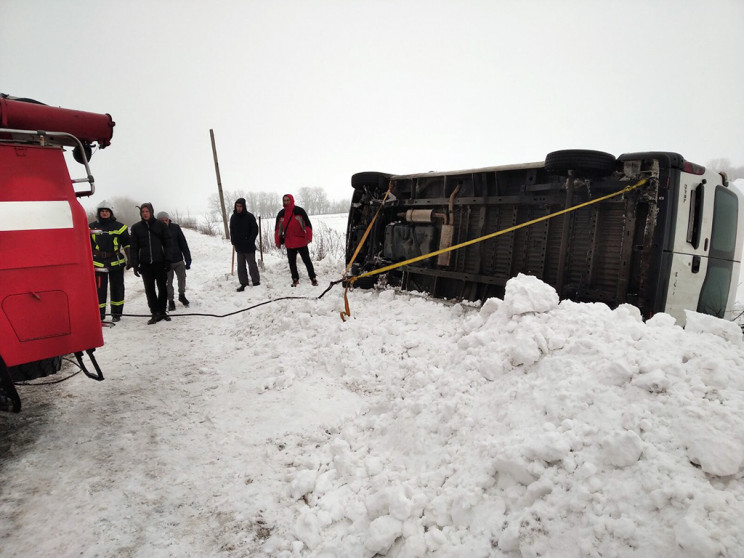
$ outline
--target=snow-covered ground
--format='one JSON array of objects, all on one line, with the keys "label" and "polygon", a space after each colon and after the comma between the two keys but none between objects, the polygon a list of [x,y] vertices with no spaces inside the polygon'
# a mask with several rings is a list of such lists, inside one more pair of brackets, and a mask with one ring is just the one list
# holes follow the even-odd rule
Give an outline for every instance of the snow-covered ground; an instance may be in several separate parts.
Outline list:
[{"label": "snow-covered ground", "polygon": [[[145,317],[128,316],[104,332],[105,346],[96,352],[107,380],[95,383],[80,374],[60,384],[19,388],[25,407],[20,415],[0,414],[0,554],[4,556],[77,557],[414,557],[744,557],[744,347],[739,329],[728,322],[693,314],[685,331],[663,313],[644,323],[635,307],[559,302],[553,290],[530,276],[510,281],[504,301],[493,299],[482,305],[450,304],[409,293],[354,290],[348,294],[352,317],[342,322],[343,292],[339,285],[317,298],[343,271],[343,262],[331,257],[315,263],[322,286],[312,287],[302,269],[300,287],[291,289],[287,265],[281,254],[267,254],[260,286],[236,293],[228,242],[185,230],[195,260],[188,277],[190,308],[179,306],[171,321],[148,326]],[[142,282],[129,274],[125,314],[147,315]],[[57,377],[75,372],[68,363]]]}]

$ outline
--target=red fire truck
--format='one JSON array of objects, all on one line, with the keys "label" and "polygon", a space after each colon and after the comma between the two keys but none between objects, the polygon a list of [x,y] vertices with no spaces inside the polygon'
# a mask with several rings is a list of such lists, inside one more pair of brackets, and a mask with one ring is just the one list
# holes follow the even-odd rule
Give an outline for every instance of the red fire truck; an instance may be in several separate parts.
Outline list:
[{"label": "red fire truck", "polygon": [[[22,405],[14,382],[33,379],[58,370],[61,355],[74,354],[85,375],[100,381],[103,376],[93,354],[103,343],[86,213],[77,198],[94,194],[95,187],[88,163],[94,147],[106,148],[112,139],[114,123],[111,116],[49,106],[30,99],[12,97],[2,94],[0,98],[0,410],[19,412]],[[64,148],[72,148],[73,158],[85,168],[85,178],[72,179],[64,156]],[[83,361],[84,352],[90,359],[96,372],[88,372]]]}]

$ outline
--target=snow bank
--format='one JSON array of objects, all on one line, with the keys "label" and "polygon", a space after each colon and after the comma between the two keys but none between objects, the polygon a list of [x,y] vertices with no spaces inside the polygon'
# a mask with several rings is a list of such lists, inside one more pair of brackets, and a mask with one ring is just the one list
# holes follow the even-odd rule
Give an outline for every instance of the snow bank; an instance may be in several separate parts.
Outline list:
[{"label": "snow bank", "polygon": [[[395,556],[495,556],[514,552],[523,556],[700,556],[735,555],[744,548],[744,492],[742,483],[744,436],[744,358],[740,337],[726,321],[691,314],[685,331],[663,314],[644,324],[636,308],[625,305],[613,311],[601,304],[559,303],[554,290],[532,277],[521,276],[508,282],[504,301],[488,300],[478,313],[463,316],[457,305],[443,318],[463,323],[459,330],[440,337],[424,326],[406,349],[368,338],[369,351],[409,352],[399,366],[373,367],[381,389],[367,401],[365,411],[333,432],[333,441],[319,452],[307,447],[317,463],[312,472],[322,479],[295,509],[299,516],[293,533],[306,544],[301,555],[348,557]],[[275,539],[266,546],[282,556],[293,554]],[[409,361],[412,348],[420,355],[418,363]],[[408,305],[406,296],[397,296],[396,304]]]}]

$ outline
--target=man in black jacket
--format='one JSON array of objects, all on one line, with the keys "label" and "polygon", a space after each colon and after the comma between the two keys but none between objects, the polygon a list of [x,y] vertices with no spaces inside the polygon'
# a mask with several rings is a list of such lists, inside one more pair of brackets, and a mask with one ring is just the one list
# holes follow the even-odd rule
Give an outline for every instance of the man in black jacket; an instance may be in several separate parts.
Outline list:
[{"label": "man in black jacket", "polygon": [[139,207],[142,220],[131,227],[131,262],[135,275],[142,277],[149,307],[152,316],[148,323],[150,325],[162,320],[171,321],[166,312],[167,292],[166,288],[168,263],[165,255],[170,248],[172,240],[169,229],[165,224],[154,218],[153,204],[146,202]]},{"label": "man in black jacket", "polygon": [[128,269],[130,237],[128,227],[117,221],[110,204],[104,200],[97,206],[97,221],[89,224],[91,238],[92,250],[101,320],[105,319],[106,309],[107,293],[110,284],[110,303],[112,320],[117,323],[121,318],[123,311],[125,294],[124,275],[124,268]]},{"label": "man in black jacket", "polygon": [[192,262],[190,251],[184,233],[179,225],[171,221],[168,212],[160,211],[157,215],[157,219],[165,224],[169,230],[172,240],[169,248],[166,254],[166,259],[168,263],[167,280],[168,311],[174,311],[175,309],[173,281],[174,275],[177,277],[178,289],[179,294],[178,299],[184,306],[189,307],[189,302],[185,295],[186,285],[186,270],[189,270]]},{"label": "man in black jacket", "polygon": [[255,216],[246,210],[245,198],[239,198],[234,205],[234,211],[230,219],[230,239],[237,254],[238,276],[240,284],[236,291],[241,292],[249,285],[246,263],[254,286],[258,286],[260,282],[259,270],[255,258],[256,247],[255,242],[259,232]]}]

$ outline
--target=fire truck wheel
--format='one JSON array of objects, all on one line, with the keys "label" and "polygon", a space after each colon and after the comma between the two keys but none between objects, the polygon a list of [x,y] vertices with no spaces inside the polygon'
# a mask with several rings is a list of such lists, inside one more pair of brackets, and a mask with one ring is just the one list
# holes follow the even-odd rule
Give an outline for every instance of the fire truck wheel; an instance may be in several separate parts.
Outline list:
[{"label": "fire truck wheel", "polygon": [[547,173],[551,175],[558,175],[563,176],[567,175],[569,170],[574,171],[574,175],[578,177],[595,178],[606,176],[613,173],[616,167],[616,159],[614,155],[604,152],[588,150],[562,150],[549,153],[545,159],[545,168]]},{"label": "fire truck wheel", "polygon": [[38,378],[47,376],[58,372],[61,368],[62,357],[59,356],[19,365],[8,368],[11,379],[15,382],[32,380]]}]

